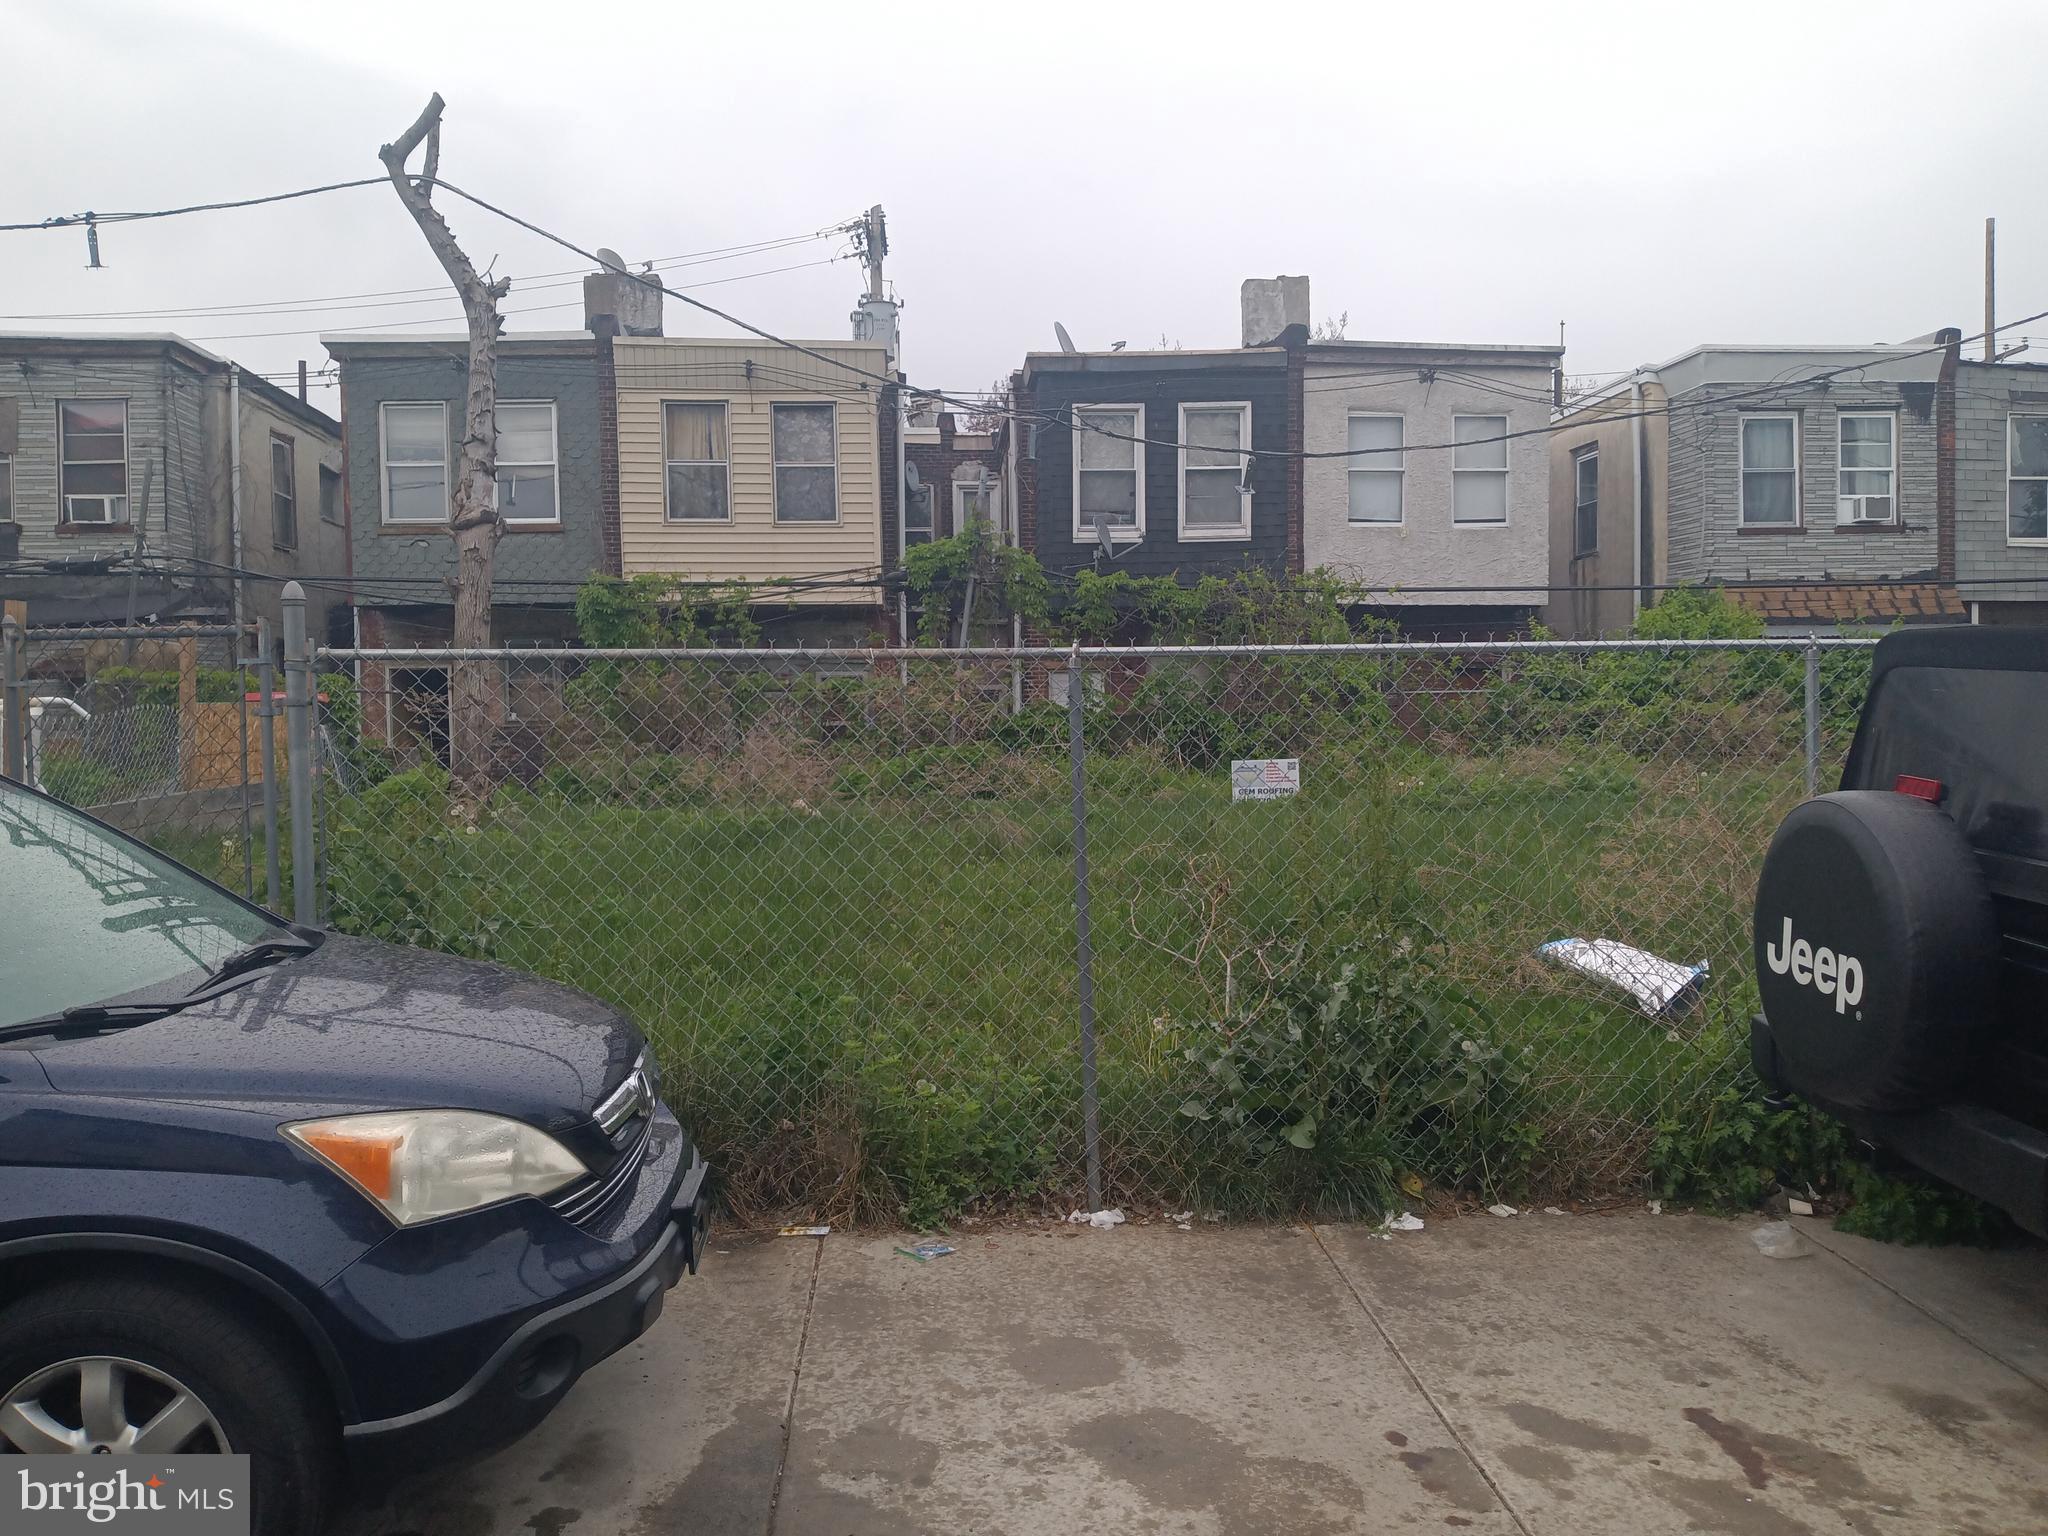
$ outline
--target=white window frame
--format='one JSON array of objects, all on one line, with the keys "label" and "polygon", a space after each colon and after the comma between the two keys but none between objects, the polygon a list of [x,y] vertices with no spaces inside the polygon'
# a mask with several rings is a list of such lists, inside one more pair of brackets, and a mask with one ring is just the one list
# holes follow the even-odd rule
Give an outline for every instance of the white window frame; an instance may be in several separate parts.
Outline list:
[{"label": "white window frame", "polygon": [[[1451,417],[1453,425],[1451,521],[1454,528],[1479,530],[1507,528],[1512,521],[1512,417],[1507,412],[1458,412]],[[1460,474],[1498,476],[1502,484],[1502,516],[1498,519],[1462,519],[1457,516],[1456,481]],[[1457,452],[1460,447],[1493,446],[1490,441],[1464,445],[1458,441],[1457,424],[1465,419],[1484,419],[1502,422],[1499,438],[1503,461],[1500,467],[1457,466]]]},{"label": "white window frame", "polygon": [[1146,522],[1146,450],[1148,446],[1144,405],[1135,403],[1088,402],[1071,406],[1075,424],[1072,430],[1070,505],[1073,541],[1077,544],[1095,544],[1098,538],[1095,528],[1083,524],[1080,515],[1081,433],[1091,430],[1079,424],[1081,416],[1114,413],[1129,413],[1133,419],[1132,436],[1138,440],[1129,444],[1133,458],[1136,491],[1133,524],[1128,528],[1110,527],[1109,535],[1113,543],[1138,543],[1144,538]]},{"label": "white window frame", "polygon": [[[288,434],[273,431],[270,435],[272,533],[272,547],[284,550],[297,550],[299,543],[299,528],[296,486],[296,440]],[[291,536],[289,541],[278,538],[280,501],[288,504]],[[280,447],[285,451],[286,471],[283,485],[279,484],[277,455]]]},{"label": "white window frame", "polygon": [[[953,480],[951,484],[954,534],[964,531],[968,517],[967,500],[978,493],[979,487],[976,481]],[[993,531],[997,525],[997,506],[1000,494],[1000,481],[992,474],[987,485],[986,503],[982,509],[982,515]]]},{"label": "white window frame", "polygon": [[[55,403],[58,444],[58,525],[91,528],[119,528],[131,525],[130,493],[126,488],[132,471],[128,397],[84,395],[59,398]],[[122,460],[124,491],[118,495],[111,493],[87,493],[74,497],[64,491],[64,470],[67,463],[63,410],[64,405],[119,402],[122,406]],[[107,517],[95,519],[74,517],[71,504],[75,500],[120,504],[119,516],[115,515],[109,505]],[[114,462],[84,460],[81,464]]]},{"label": "white window frame", "polygon": [[2048,419],[2048,411],[2008,411],[2006,432],[2007,486],[2005,505],[2008,545],[2012,547],[2048,547],[2048,537],[2017,537],[2012,532],[2011,488],[2015,480],[2031,483],[2048,479],[2048,476],[2028,475],[2014,475],[2013,470],[2014,422],[2020,419]]},{"label": "white window frame", "polygon": [[[1347,461],[1346,498],[1346,527],[1362,529],[1398,529],[1405,525],[1406,498],[1405,475],[1406,438],[1404,413],[1366,410],[1351,410],[1346,413],[1346,449],[1350,452],[1350,422],[1359,419],[1390,419],[1400,423],[1402,444],[1397,461],[1391,468],[1381,462],[1361,466],[1354,460],[1365,455],[1354,454]],[[1391,475],[1396,477],[1398,516],[1392,520],[1367,520],[1353,518],[1350,514],[1352,477],[1360,474]],[[1370,455],[1376,460],[1383,460],[1385,456],[1383,451]]]},{"label": "white window frame", "polygon": [[[825,528],[843,525],[844,515],[839,479],[841,442],[836,401],[795,398],[769,401],[769,443],[771,462],[771,492],[774,505],[773,518],[776,526],[794,528]],[[832,434],[829,466],[807,462],[793,462],[786,466],[776,457],[775,434],[775,412],[780,407],[825,408],[831,412]],[[782,467],[801,468],[830,467],[833,477],[833,517],[829,519],[783,519],[780,503],[780,471]],[[729,416],[728,455],[732,452]]]},{"label": "white window frame", "polygon": [[[448,439],[448,405],[446,401],[424,400],[388,400],[379,402],[379,424],[380,520],[382,524],[403,527],[430,527],[446,525],[450,517],[453,471],[453,454]],[[432,407],[440,412],[443,456],[439,461],[411,460],[392,462],[388,450],[388,413],[394,408],[421,408]],[[391,470],[395,467],[416,468],[429,466],[437,462],[443,473],[443,505],[439,518],[402,518],[393,516],[391,510]]]},{"label": "white window frame", "polygon": [[[1252,416],[1250,401],[1217,401],[1213,402],[1180,402],[1178,409],[1178,460],[1177,481],[1178,513],[1177,538],[1184,542],[1249,542],[1251,535],[1252,496],[1242,490],[1251,453]],[[1187,478],[1189,471],[1188,412],[1193,411],[1224,411],[1237,410],[1240,420],[1240,438],[1239,461],[1236,472],[1239,489],[1240,521],[1236,526],[1214,528],[1190,527],[1187,521]],[[1216,473],[1216,467],[1209,466],[1207,472]]]},{"label": "white window frame", "polygon": [[[729,525],[733,520],[732,454],[733,450],[732,426],[733,416],[732,401],[722,398],[676,398],[661,400],[662,472],[664,500],[664,524],[680,527]],[[724,412],[726,453],[724,461],[672,459],[667,434],[668,413],[671,405],[700,406],[716,406]],[[669,470],[672,465],[702,466],[722,462],[725,472],[724,517],[680,516],[674,511],[669,488]]]},{"label": "white window frame", "polygon": [[[1873,410],[1841,410],[1837,411],[1836,462],[1837,486],[1836,502],[1838,526],[1874,526],[1895,525],[1900,521],[1899,486],[1899,431],[1896,411]],[[1841,461],[1844,440],[1842,423],[1852,419],[1883,419],[1889,424],[1890,464],[1883,470],[1847,466]],[[1845,522],[1841,519],[1840,504],[1844,497],[1841,478],[1847,473],[1885,473],[1888,477],[1887,498],[1892,508],[1887,519]]]},{"label": "white window frame", "polygon": [[[1738,526],[1778,531],[1804,528],[1803,480],[1803,434],[1800,414],[1796,412],[1740,412],[1737,417],[1738,475]],[[1791,471],[1794,492],[1792,521],[1783,523],[1754,521],[1748,516],[1747,497],[1746,425],[1752,421],[1779,421],[1789,421],[1793,428],[1793,451]],[[1756,472],[1785,473],[1783,469],[1774,466]]]},{"label": "white window frame", "polygon": [[14,465],[13,456],[8,454],[0,454],[0,491],[4,491],[4,505],[0,505],[0,522],[14,521]]},{"label": "white window frame", "polygon": [[[1595,554],[1599,548],[1599,449],[1597,444],[1580,449],[1572,458],[1574,484],[1571,558],[1576,559]],[[1579,539],[1581,510],[1586,504],[1579,499],[1580,484],[1584,466],[1591,463],[1593,482],[1592,516],[1592,539],[1582,546]]]},{"label": "white window frame", "polygon": [[550,399],[522,399],[518,400],[497,400],[494,408],[546,406],[549,413],[549,427],[553,456],[547,465],[553,485],[555,512],[547,518],[522,517],[508,513],[497,507],[497,486],[495,470],[509,466],[516,468],[538,468],[541,461],[508,461],[494,455],[493,505],[507,527],[556,528],[562,525],[559,476],[560,443],[557,401]]}]

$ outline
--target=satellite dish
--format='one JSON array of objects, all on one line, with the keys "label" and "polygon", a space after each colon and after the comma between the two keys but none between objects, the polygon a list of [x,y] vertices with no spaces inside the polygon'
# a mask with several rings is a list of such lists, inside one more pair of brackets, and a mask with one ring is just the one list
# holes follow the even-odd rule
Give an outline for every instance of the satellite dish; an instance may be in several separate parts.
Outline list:
[{"label": "satellite dish", "polygon": [[1077,351],[1071,337],[1062,323],[1055,321],[1054,328],[1061,352],[1071,354]]},{"label": "satellite dish", "polygon": [[610,248],[600,247],[595,253],[603,268],[616,273],[625,274],[628,270],[622,258]]},{"label": "satellite dish", "polygon": [[920,475],[915,463],[905,463],[905,481],[907,489],[911,495],[915,496],[920,492],[922,484]]},{"label": "satellite dish", "polygon": [[1112,537],[1106,520],[1098,516],[1095,524],[1099,551],[1103,559],[1115,559]]}]

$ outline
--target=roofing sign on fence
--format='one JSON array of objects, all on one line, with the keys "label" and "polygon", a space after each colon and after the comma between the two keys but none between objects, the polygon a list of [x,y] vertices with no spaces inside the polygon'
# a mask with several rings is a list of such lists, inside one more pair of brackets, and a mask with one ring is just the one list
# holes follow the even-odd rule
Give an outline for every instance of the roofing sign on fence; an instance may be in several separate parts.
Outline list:
[{"label": "roofing sign on fence", "polygon": [[1232,801],[1281,799],[1295,796],[1300,790],[1300,760],[1295,758],[1277,759],[1235,760],[1231,766]]}]

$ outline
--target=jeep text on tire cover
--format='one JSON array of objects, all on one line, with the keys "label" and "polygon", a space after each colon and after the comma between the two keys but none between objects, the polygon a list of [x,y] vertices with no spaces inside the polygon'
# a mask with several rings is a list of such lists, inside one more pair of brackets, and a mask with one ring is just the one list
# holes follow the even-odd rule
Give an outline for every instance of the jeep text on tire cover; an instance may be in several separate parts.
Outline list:
[{"label": "jeep text on tire cover", "polygon": [[1861,961],[1855,956],[1837,954],[1826,946],[1815,948],[1804,938],[1795,938],[1791,916],[1783,919],[1782,940],[1766,946],[1766,962],[1770,970],[1779,975],[1789,972],[1794,983],[1812,986],[1824,996],[1833,996],[1836,1011],[1839,1015],[1862,1001],[1865,974]]}]

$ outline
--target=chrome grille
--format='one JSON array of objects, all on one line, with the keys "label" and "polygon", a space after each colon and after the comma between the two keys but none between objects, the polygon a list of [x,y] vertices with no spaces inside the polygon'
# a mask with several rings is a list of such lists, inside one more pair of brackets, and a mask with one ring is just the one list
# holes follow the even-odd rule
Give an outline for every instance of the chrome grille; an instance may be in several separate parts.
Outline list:
[{"label": "chrome grille", "polygon": [[630,1186],[645,1156],[649,1139],[649,1127],[643,1123],[631,1144],[623,1151],[602,1179],[587,1180],[571,1187],[552,1201],[558,1212],[571,1222],[580,1225],[588,1225],[601,1219]]}]

